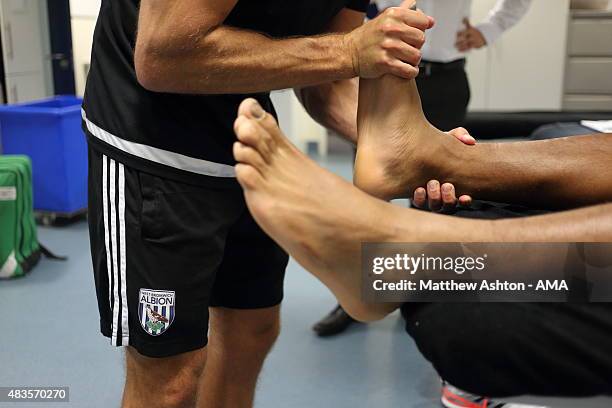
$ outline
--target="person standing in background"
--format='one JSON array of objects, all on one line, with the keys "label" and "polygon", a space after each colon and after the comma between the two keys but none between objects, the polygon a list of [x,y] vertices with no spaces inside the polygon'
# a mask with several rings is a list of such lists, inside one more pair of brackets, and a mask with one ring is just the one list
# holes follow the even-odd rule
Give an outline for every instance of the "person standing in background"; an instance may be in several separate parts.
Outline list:
[{"label": "person standing in background", "polygon": [[[465,58],[466,52],[493,44],[509,29],[515,26],[527,12],[532,0],[498,0],[485,20],[473,26],[470,21],[472,0],[418,0],[418,7],[436,19],[436,26],[427,33],[427,39],[422,51],[422,60],[417,83],[421,96],[425,114],[432,124],[440,129],[447,130],[463,126],[470,98],[470,89],[465,67],[466,62]],[[376,0],[379,11],[400,4],[399,0]]]},{"label": "person standing in background", "polygon": [[[420,72],[416,79],[424,112],[429,121],[439,129],[446,130],[453,129],[464,125],[467,109],[470,99],[470,86],[465,68],[467,52],[493,44],[508,30],[517,24],[527,12],[532,0],[498,0],[484,21],[474,26],[470,22],[472,0],[418,0],[417,5],[426,14],[435,18],[437,24],[427,32],[425,44],[422,49],[422,60],[419,66]],[[355,322],[339,305],[320,321],[313,326],[313,330],[320,336],[328,336],[341,333]],[[378,11],[401,4],[402,0],[375,0]]]}]

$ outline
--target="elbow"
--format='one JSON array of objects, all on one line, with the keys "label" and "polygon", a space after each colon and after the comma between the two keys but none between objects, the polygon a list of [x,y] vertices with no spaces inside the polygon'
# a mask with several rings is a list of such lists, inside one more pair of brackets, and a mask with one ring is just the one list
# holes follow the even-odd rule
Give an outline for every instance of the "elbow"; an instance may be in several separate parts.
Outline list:
[{"label": "elbow", "polygon": [[163,92],[167,91],[166,87],[167,78],[162,69],[160,69],[161,64],[158,56],[151,52],[143,49],[145,47],[137,46],[134,55],[134,63],[136,78],[140,86],[149,91],[156,92]]}]

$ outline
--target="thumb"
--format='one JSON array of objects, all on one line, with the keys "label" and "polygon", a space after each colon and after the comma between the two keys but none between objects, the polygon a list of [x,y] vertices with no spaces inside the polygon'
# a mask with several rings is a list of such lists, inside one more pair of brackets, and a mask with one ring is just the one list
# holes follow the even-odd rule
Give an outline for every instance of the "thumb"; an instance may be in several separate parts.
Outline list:
[{"label": "thumb", "polygon": [[462,21],[466,28],[467,29],[473,28],[472,27],[472,26],[468,17],[464,17]]}]

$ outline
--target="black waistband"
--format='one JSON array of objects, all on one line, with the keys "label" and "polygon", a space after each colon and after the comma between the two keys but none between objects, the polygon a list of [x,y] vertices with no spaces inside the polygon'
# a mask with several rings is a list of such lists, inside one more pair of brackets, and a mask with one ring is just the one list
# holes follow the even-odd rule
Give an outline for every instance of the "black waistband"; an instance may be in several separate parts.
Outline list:
[{"label": "black waistband", "polygon": [[424,60],[419,64],[421,75],[429,76],[436,73],[444,71],[465,70],[466,60],[464,59],[459,59],[447,63],[435,62]]}]

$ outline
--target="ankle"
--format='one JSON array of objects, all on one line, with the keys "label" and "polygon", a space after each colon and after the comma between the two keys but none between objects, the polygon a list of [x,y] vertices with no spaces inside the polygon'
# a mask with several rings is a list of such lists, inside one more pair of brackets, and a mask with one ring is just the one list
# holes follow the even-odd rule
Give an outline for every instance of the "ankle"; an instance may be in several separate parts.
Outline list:
[{"label": "ankle", "polygon": [[425,186],[431,180],[435,179],[441,182],[451,182],[454,172],[453,168],[461,154],[465,146],[460,142],[426,122],[420,131],[421,137],[419,145],[415,146],[412,156],[407,158],[408,162],[408,168],[404,167],[403,178],[404,176],[403,187],[408,190],[403,193],[411,195],[416,188]]}]

